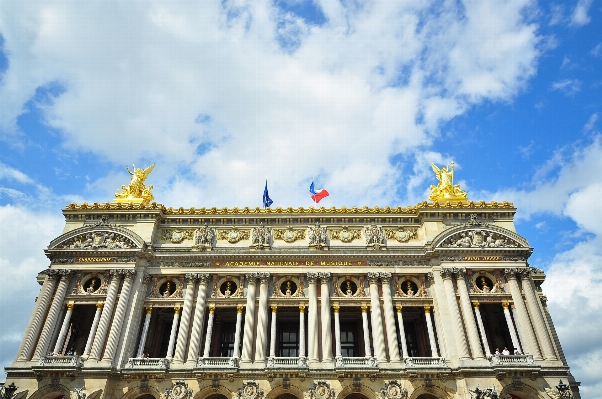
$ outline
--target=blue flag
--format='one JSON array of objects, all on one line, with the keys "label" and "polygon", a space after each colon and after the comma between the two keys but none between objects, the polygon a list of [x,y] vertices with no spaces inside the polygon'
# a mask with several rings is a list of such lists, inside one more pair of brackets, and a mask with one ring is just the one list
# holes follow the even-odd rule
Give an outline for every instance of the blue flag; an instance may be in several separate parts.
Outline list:
[{"label": "blue flag", "polygon": [[267,179],[263,195],[263,204],[264,208],[266,208],[270,206],[273,202],[270,198],[268,194]]}]

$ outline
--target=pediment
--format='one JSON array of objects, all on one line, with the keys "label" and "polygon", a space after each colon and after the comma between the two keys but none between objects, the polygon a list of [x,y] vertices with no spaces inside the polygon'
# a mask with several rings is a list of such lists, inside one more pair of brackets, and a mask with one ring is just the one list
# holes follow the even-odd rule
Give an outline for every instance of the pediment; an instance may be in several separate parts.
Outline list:
[{"label": "pediment", "polygon": [[48,249],[51,250],[92,250],[96,251],[113,250],[142,249],[145,245],[144,240],[134,232],[125,228],[109,225],[96,225],[92,226],[85,226],[66,233],[58,237],[51,242]]},{"label": "pediment", "polygon": [[454,227],[443,232],[436,237],[433,241],[433,247],[443,249],[496,249],[519,248],[530,248],[527,240],[512,231],[503,228],[498,226],[487,224],[479,224],[475,225],[463,225]]}]

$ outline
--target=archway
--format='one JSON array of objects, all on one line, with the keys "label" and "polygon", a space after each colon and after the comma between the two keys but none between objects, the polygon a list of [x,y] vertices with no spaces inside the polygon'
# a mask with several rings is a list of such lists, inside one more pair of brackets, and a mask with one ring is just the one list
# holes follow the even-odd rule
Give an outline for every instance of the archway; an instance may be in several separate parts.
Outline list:
[{"label": "archway", "polygon": [[368,397],[360,393],[353,393],[343,398],[346,399],[369,399]]},{"label": "archway", "polygon": [[156,399],[153,395],[149,394],[145,394],[141,396],[139,396],[136,398],[134,399]]},{"label": "archway", "polygon": [[218,393],[205,397],[207,398],[204,399],[228,399],[225,395]]},{"label": "archway", "polygon": [[437,396],[427,393],[424,393],[420,395],[415,399],[438,399]]},{"label": "archway", "polygon": [[298,397],[292,394],[288,393],[284,393],[276,397],[275,399],[299,399]]}]

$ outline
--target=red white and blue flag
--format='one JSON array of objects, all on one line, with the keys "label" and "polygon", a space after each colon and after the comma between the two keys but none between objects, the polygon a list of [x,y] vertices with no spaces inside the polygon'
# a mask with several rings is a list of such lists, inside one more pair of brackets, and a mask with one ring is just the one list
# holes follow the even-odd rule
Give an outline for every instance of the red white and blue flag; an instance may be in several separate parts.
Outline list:
[{"label": "red white and blue flag", "polygon": [[312,195],[311,194],[312,201],[313,199],[315,203],[319,203],[319,201],[328,196],[330,195],[326,189],[321,189],[315,190],[314,186],[314,182],[312,182],[309,190]]}]

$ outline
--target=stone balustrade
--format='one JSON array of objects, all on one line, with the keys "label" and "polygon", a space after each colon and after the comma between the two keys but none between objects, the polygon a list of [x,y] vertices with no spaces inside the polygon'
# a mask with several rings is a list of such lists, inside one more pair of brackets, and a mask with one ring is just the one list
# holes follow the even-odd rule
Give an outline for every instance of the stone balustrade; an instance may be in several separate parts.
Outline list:
[{"label": "stone balustrade", "polygon": [[499,356],[495,355],[490,357],[490,361],[492,365],[497,366],[527,366],[534,365],[534,359],[532,355],[501,355]]},{"label": "stone balustrade", "polygon": [[307,362],[305,357],[269,357],[267,363],[267,368],[282,369],[307,369]]},{"label": "stone balustrade", "polygon": [[407,368],[436,368],[447,367],[445,358],[439,357],[409,357],[404,359],[404,362]]},{"label": "stone balustrade", "polygon": [[206,369],[225,369],[238,368],[238,359],[233,357],[200,357],[197,362],[197,368]]},{"label": "stone balustrade", "polygon": [[166,371],[169,367],[169,361],[164,358],[130,358],[126,365],[126,370],[133,370],[156,371]]},{"label": "stone balustrade", "polygon": [[83,360],[78,356],[47,356],[40,359],[39,366],[43,368],[63,369],[68,368],[81,368],[83,365]]},{"label": "stone balustrade", "polygon": [[354,369],[358,369],[377,368],[378,364],[374,357],[338,357],[336,360],[336,368]]}]

